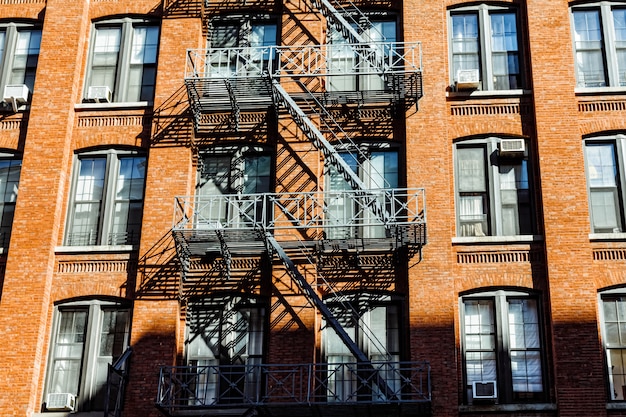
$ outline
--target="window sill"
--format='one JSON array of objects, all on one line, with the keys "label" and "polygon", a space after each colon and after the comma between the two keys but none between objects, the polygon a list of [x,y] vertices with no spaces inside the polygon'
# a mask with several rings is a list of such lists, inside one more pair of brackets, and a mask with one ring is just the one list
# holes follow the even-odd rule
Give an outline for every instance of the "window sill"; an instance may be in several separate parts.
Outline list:
[{"label": "window sill", "polygon": [[446,92],[446,97],[453,98],[475,98],[512,97],[518,97],[531,94],[531,90],[514,89],[516,90],[499,90],[481,91],[477,90],[457,91],[450,91]]},{"label": "window sill", "polygon": [[626,87],[575,87],[574,91],[576,95],[602,95],[607,94],[605,95],[616,94],[626,94]]},{"label": "window sill", "polygon": [[626,233],[622,232],[618,232],[616,233],[590,233],[589,236],[590,241],[626,241]]},{"label": "window sill", "polygon": [[626,410],[626,402],[610,402],[606,404],[606,409],[609,410]]},{"label": "window sill", "polygon": [[499,244],[522,243],[540,242],[543,241],[543,236],[537,235],[517,235],[513,236],[492,236],[470,237],[452,237],[452,244]]},{"label": "window sill", "polygon": [[100,253],[123,252],[129,252],[133,251],[138,250],[138,245],[97,245],[95,246],[57,246],[55,249],[55,253],[69,253],[67,254],[76,253]]},{"label": "window sill", "polygon": [[459,406],[459,413],[473,413],[496,412],[511,412],[511,413],[523,411],[546,412],[552,412],[557,410],[556,404],[550,403],[535,403],[531,404],[501,404],[479,405],[467,405]]},{"label": "window sill", "polygon": [[140,102],[122,102],[100,103],[85,103],[75,104],[75,111],[96,110],[112,110],[129,109],[133,109],[146,108],[152,106],[152,102],[144,101]]},{"label": "window sill", "polygon": [[62,412],[56,411],[45,411],[47,412],[35,413],[32,414],[33,417],[102,417],[103,413],[102,411],[96,412],[97,411],[87,412],[73,412],[65,411],[67,412],[60,411]]}]

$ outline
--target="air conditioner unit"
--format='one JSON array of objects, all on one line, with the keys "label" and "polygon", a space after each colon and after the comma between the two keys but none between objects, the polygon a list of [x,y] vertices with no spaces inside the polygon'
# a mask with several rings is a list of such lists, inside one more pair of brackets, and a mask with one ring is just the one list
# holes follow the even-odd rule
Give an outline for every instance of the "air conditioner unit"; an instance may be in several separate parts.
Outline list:
[{"label": "air conditioner unit", "polygon": [[457,90],[470,89],[475,89],[479,87],[480,83],[480,75],[478,69],[468,69],[466,70],[458,70],[456,77],[456,86]]},{"label": "air conditioner unit", "polygon": [[107,103],[111,102],[112,98],[112,92],[108,86],[90,86],[88,89],[87,99],[89,102],[100,103]]},{"label": "air conditioner unit", "polygon": [[5,86],[3,94],[3,101],[12,105],[14,111],[16,111],[19,106],[27,103],[29,96],[29,88],[24,84],[10,84]]},{"label": "air conditioner unit", "polygon": [[51,393],[47,395],[46,409],[50,411],[74,411],[76,406],[75,395],[68,393]]},{"label": "air conditioner unit", "polygon": [[499,143],[499,156],[523,156],[525,152],[525,139],[501,139]]},{"label": "air conditioner unit", "polygon": [[489,399],[489,400],[497,398],[497,385],[496,381],[474,381],[472,384],[472,395],[473,399],[477,400]]}]

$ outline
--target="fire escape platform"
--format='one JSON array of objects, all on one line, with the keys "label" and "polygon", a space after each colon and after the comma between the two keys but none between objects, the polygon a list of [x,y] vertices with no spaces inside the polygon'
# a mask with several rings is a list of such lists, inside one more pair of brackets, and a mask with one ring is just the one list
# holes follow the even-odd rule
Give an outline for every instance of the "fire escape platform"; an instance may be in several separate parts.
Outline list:
[{"label": "fire escape platform", "polygon": [[[293,100],[306,111],[312,100],[324,106],[327,110],[343,108],[347,105],[400,108],[404,110],[416,104],[422,95],[421,43],[381,42],[383,43],[359,44],[287,46],[220,48],[188,51],[185,78],[189,101],[197,132],[214,132],[218,114],[229,115],[228,126],[233,131],[258,128],[258,123],[245,123],[247,114],[268,112],[279,107],[272,93],[272,81],[287,84],[293,81],[300,82],[304,89],[290,89],[289,93]],[[330,57],[337,54],[338,48],[351,57],[346,68],[339,68]],[[347,88],[341,88],[344,82]]]}]

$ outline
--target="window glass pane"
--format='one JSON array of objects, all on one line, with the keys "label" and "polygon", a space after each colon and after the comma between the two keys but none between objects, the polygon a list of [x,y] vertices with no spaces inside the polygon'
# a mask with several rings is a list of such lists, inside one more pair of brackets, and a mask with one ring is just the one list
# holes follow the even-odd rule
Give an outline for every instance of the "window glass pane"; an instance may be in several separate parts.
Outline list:
[{"label": "window glass pane", "polygon": [[479,54],[480,50],[478,22],[478,14],[455,14],[451,16],[452,26],[452,55],[453,76],[456,81],[458,70],[479,69],[480,58]]},{"label": "window glass pane", "polygon": [[511,369],[513,384],[513,392],[543,392],[540,351],[515,351],[511,353]]},{"label": "window glass pane", "polygon": [[6,30],[0,30],[0,62],[4,57],[6,46]]},{"label": "window glass pane", "polygon": [[486,192],[485,150],[480,146],[475,148],[457,148],[457,181],[460,192]]},{"label": "window glass pane", "polygon": [[576,55],[576,62],[578,73],[578,85],[586,87],[600,87],[606,85],[604,63],[604,50],[602,32],[600,21],[600,15],[598,10],[578,10],[573,12],[574,22],[574,31]]},{"label": "window glass pane", "polygon": [[9,241],[18,189],[21,166],[21,160],[0,160],[0,247],[7,248]]},{"label": "window glass pane", "polygon": [[503,89],[515,89],[521,87],[520,76],[516,20],[516,13],[495,13],[490,15],[491,23],[491,37],[492,59],[494,82],[494,88],[498,90]]},{"label": "window glass pane", "polygon": [[100,157],[98,158],[83,158],[79,160],[79,172],[75,190],[72,222],[68,236],[68,245],[95,245],[99,236],[98,232],[103,199],[105,174],[106,170],[106,157]]},{"label": "window glass pane", "polygon": [[272,55],[274,51],[269,49],[261,48],[260,47],[269,46],[273,46],[277,44],[277,28],[275,24],[271,23],[260,23],[256,22],[252,24],[252,28],[250,36],[250,46],[259,48],[259,50],[253,50],[253,53],[257,55],[253,58],[256,62],[261,61],[264,63],[258,68],[259,72],[263,69],[267,68],[267,61],[275,57],[269,55],[271,51]]},{"label": "window glass pane", "polygon": [[146,158],[142,156],[140,157],[119,157],[119,170],[116,182],[116,190],[115,205],[112,228],[109,238],[108,244],[114,245],[121,244],[137,244],[139,240],[140,225],[141,219],[145,176]]},{"label": "window glass pane", "polygon": [[370,184],[371,188],[397,188],[399,175],[398,168],[398,156],[397,152],[389,151],[383,152],[372,152],[370,159],[371,172],[370,175]]},{"label": "window glass pane", "polygon": [[623,297],[607,297],[602,299],[603,311],[603,319],[604,333],[603,331],[604,344],[607,350],[607,362],[609,379],[611,396],[611,400],[626,400],[626,349],[622,348],[626,346],[626,302]]},{"label": "window glass pane", "polygon": [[607,360],[611,399],[614,400],[626,400],[626,349],[609,349],[607,352]]},{"label": "window glass pane", "polygon": [[616,186],[617,167],[616,166],[614,144],[603,143],[597,144],[591,143],[587,143],[585,147],[585,155],[587,159],[588,175],[589,187],[597,187]]},{"label": "window glass pane", "polygon": [[528,165],[526,160],[520,160],[518,163],[508,164],[501,162],[499,166],[500,198],[501,207],[502,235],[532,234],[532,223],[530,201],[528,169]]},{"label": "window glass pane", "polygon": [[158,45],[158,27],[152,26],[139,26],[133,28],[133,37],[131,51],[131,57],[128,82],[128,89],[126,101],[147,101],[153,98],[156,73],[156,60]]},{"label": "window glass pane", "polygon": [[271,164],[271,157],[268,155],[247,155],[244,159],[244,183],[243,194],[262,193],[269,192],[271,186],[270,182]]},{"label": "window glass pane", "polygon": [[328,47],[328,70],[327,89],[330,91],[354,91],[357,87],[357,78],[354,74],[356,73],[357,60],[354,51],[348,44],[342,33],[332,26],[329,29],[330,44]]},{"label": "window glass pane", "polygon": [[121,27],[100,27],[96,29],[95,43],[93,51],[92,64],[90,78],[90,86],[108,86],[114,93],[121,38]]},{"label": "window glass pane", "polygon": [[52,375],[48,393],[69,393],[77,395],[79,386],[81,365],[87,325],[87,311],[62,311],[59,311],[59,323],[54,343]]},{"label": "window glass pane", "polygon": [[626,86],[626,9],[613,9],[613,24],[615,32],[615,46],[617,59],[618,81],[620,86]]},{"label": "window glass pane", "polygon": [[19,30],[17,36],[17,40],[14,58],[9,84],[26,84],[31,92],[33,91],[35,75],[39,52],[41,37],[41,30]]},{"label": "window glass pane", "polygon": [[585,143],[585,154],[587,166],[587,177],[590,194],[591,213],[593,230],[597,233],[609,233],[621,230],[621,211],[619,199],[618,176],[614,143]]}]

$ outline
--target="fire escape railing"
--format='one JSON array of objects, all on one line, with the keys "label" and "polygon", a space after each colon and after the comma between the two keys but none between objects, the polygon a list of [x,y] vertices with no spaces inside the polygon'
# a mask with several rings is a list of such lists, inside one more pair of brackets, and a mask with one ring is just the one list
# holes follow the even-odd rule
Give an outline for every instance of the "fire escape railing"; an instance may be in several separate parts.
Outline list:
[{"label": "fire escape railing", "polygon": [[[425,191],[421,188],[391,188],[385,189],[351,190],[316,192],[240,194],[176,197],[173,227],[173,231],[198,230],[252,229],[260,225],[266,231],[297,229],[318,229],[322,231],[334,228],[354,228],[374,226],[384,226],[391,228],[402,226],[422,226],[426,224],[426,210]],[[385,224],[372,210],[371,203],[373,198],[385,209],[387,216]]]},{"label": "fire escape railing", "polygon": [[369,372],[363,372],[363,365],[355,362],[340,363],[296,364],[217,365],[213,366],[174,366],[161,368],[156,403],[157,407],[171,414],[176,411],[210,407],[221,408],[234,408],[279,405],[309,405],[322,404],[331,405],[354,404],[415,404],[429,402],[431,398],[430,367],[427,362],[369,362],[378,375],[383,375],[388,384],[389,392],[385,393],[378,389]]},{"label": "fire escape railing", "polygon": [[[342,75],[369,75],[386,73],[391,74],[421,72],[421,42],[370,42],[366,44],[356,43],[313,45],[246,47],[195,49],[188,50],[185,77],[187,81],[210,79],[257,78],[264,75],[275,77],[312,77]],[[343,62],[350,62],[351,66],[341,67],[333,64],[332,56],[340,49],[351,57]],[[373,59],[384,62],[384,70],[370,64]]]}]

